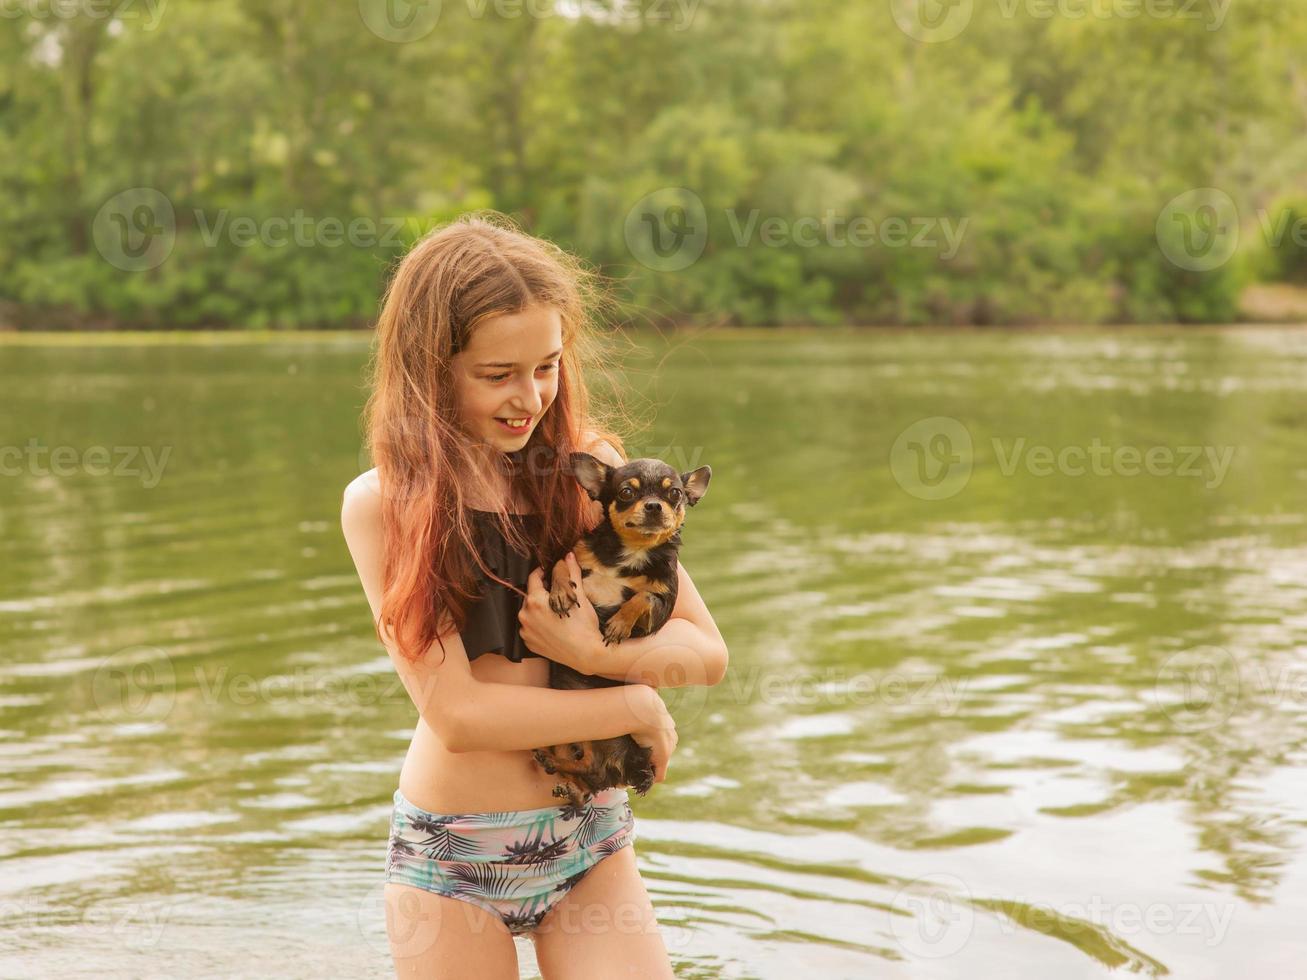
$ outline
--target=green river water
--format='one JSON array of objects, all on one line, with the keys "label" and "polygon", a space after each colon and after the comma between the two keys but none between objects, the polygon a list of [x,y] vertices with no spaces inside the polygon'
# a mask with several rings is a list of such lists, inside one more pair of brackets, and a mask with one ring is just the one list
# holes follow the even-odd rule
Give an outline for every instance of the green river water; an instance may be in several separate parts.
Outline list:
[{"label": "green river water", "polygon": [[[712,488],[687,521],[681,556],[731,646],[731,670],[719,686],[666,690],[681,736],[668,781],[634,802],[638,860],[680,977],[919,977],[1296,976],[1304,969],[1307,904],[1307,333],[1286,327],[1045,332],[759,331],[643,339],[629,379],[655,407],[631,449],[686,468],[711,464]],[[0,340],[0,976],[391,976],[380,894],[391,798],[416,715],[379,645],[338,524],[341,489],[368,464],[358,435],[368,337]],[[536,975],[529,941],[520,941],[523,976]]]}]

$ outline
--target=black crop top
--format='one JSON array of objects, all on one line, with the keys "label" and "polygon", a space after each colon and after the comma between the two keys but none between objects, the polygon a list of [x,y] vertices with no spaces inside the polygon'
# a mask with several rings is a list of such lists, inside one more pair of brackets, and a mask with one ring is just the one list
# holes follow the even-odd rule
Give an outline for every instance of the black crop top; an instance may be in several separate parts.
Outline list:
[{"label": "black crop top", "polygon": [[[511,661],[520,663],[524,658],[540,658],[539,654],[532,651],[522,642],[517,615],[523,602],[520,596],[482,574],[478,574],[482,591],[481,597],[468,608],[466,628],[460,633],[469,662],[486,652],[498,652]],[[473,510],[472,514],[484,562],[495,574],[525,591],[529,574],[536,566],[535,560],[512,549],[499,531],[492,513]],[[529,534],[541,515],[529,513],[509,515],[509,519],[518,522]]]}]

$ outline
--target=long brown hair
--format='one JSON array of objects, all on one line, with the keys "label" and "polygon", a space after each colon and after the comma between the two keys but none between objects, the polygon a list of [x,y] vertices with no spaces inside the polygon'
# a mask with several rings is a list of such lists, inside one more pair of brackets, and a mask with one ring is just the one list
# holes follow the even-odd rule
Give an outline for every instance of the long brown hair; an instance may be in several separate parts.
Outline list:
[{"label": "long brown hair", "polygon": [[[490,210],[469,213],[419,239],[399,262],[384,294],[370,366],[371,392],[364,412],[366,439],[381,484],[384,549],[382,598],[377,634],[385,623],[401,653],[414,661],[449,632],[466,627],[468,607],[478,596],[475,569],[523,594],[517,587],[493,574],[478,553],[468,491],[484,500],[497,498],[506,479],[510,495],[541,516],[539,537],[529,541],[502,510],[494,519],[506,541],[547,570],[591,525],[591,502],[562,465],[587,435],[604,439],[625,459],[625,446],[608,419],[622,418],[618,409],[593,410],[581,366],[604,371],[599,334],[591,318],[605,300],[600,277],[558,246],[523,232],[508,217]],[[479,452],[459,424],[451,357],[466,347],[476,326],[486,318],[515,314],[535,305],[551,307],[560,313],[563,344],[556,398],[520,451],[492,454],[499,474],[484,474],[484,446]]]}]

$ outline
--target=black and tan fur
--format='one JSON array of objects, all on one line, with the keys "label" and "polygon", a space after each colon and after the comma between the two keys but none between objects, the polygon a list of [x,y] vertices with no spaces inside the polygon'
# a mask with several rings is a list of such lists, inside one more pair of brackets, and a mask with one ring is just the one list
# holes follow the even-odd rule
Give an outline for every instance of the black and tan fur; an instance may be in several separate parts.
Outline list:
[{"label": "black and tan fur", "polygon": [[[688,506],[694,506],[705,494],[712,472],[707,465],[683,474],[658,459],[640,458],[615,468],[583,452],[570,456],[571,471],[590,497],[603,505],[605,518],[572,548],[582,575],[580,586],[595,609],[606,646],[657,632],[669,619],[677,597],[680,532]],[[615,738],[535,749],[534,756],[547,773],[561,778],[553,793],[579,807],[593,795],[608,787],[629,786],[644,795],[655,781],[649,749],[639,746],[629,734]],[[560,663],[550,661],[550,687],[558,689],[582,689],[617,686],[624,681],[582,674]],[[560,616],[567,616],[578,601],[565,561],[555,563],[550,579],[550,607]]]}]

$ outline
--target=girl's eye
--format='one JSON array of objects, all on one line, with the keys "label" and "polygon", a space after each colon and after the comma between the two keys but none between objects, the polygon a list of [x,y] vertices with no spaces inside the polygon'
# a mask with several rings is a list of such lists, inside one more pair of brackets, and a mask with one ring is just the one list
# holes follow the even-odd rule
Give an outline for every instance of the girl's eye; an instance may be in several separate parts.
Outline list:
[{"label": "girl's eye", "polygon": [[[487,376],[486,380],[493,383],[497,383],[509,377],[509,373],[504,373],[492,376]],[[551,371],[557,368],[557,361],[543,366],[537,370]]]}]

